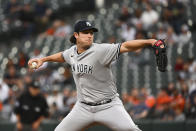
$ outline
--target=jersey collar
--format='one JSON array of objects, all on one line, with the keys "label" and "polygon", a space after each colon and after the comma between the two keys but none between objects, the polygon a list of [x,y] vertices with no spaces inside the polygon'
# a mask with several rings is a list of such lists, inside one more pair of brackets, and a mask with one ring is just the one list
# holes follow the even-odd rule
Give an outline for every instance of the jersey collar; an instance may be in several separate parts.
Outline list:
[{"label": "jersey collar", "polygon": [[87,52],[87,50],[91,49],[89,48],[93,48],[91,47],[96,43],[91,43],[93,44],[88,48],[90,49],[88,49],[81,53],[78,53],[77,49],[77,45],[75,45],[74,50],[75,54],[80,55],[85,54],[83,53]]}]

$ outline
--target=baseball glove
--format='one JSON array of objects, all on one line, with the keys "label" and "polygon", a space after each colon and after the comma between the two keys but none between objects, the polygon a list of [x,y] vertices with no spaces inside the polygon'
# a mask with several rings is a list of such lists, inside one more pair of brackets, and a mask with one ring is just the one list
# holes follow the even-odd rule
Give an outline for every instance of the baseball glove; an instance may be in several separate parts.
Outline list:
[{"label": "baseball glove", "polygon": [[165,40],[159,40],[153,45],[153,49],[155,54],[157,66],[159,71],[164,72],[166,71],[168,61],[166,52],[167,50],[166,45],[164,41]]}]

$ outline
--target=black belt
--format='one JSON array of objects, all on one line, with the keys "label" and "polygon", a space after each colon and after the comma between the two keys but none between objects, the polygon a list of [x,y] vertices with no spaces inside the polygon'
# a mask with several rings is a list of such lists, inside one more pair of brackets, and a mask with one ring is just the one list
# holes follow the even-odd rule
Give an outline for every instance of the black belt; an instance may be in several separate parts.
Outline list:
[{"label": "black belt", "polygon": [[105,100],[95,103],[89,102],[85,102],[81,101],[81,103],[92,106],[96,106],[106,104],[111,102],[113,100],[111,99],[107,99],[109,100]]}]

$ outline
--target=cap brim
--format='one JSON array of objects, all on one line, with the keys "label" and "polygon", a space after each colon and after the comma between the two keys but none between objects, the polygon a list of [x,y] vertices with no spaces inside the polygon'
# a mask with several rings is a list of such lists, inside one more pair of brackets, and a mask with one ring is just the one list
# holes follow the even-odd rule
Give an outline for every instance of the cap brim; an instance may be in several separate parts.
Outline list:
[{"label": "cap brim", "polygon": [[98,29],[93,27],[87,27],[79,31],[81,32],[87,30],[93,30],[93,32],[98,32]]}]

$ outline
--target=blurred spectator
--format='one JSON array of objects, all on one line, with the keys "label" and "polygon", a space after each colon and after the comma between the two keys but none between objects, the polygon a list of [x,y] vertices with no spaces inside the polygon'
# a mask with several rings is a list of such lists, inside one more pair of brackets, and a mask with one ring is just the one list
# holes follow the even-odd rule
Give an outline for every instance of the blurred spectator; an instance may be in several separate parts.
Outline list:
[{"label": "blurred spectator", "polygon": [[66,87],[67,86],[73,85],[74,82],[73,81],[72,72],[71,74],[70,66],[69,68],[68,66],[64,68],[65,70],[63,75],[64,77],[63,85]]},{"label": "blurred spectator", "polygon": [[186,5],[191,1],[187,0],[177,0],[180,2],[184,4],[185,5]]},{"label": "blurred spectator", "polygon": [[69,98],[71,94],[70,95],[71,92],[69,88],[64,88],[63,93],[63,104],[66,105],[67,105],[67,101]]},{"label": "blurred spectator", "polygon": [[3,108],[3,105],[1,101],[0,102],[0,119],[1,117],[1,112]]},{"label": "blurred spectator", "polygon": [[14,66],[10,66],[8,69],[8,71],[4,76],[4,80],[6,84],[8,84],[9,87],[12,88],[15,86],[15,87],[19,87],[20,89],[20,83],[19,85],[20,79],[18,78],[20,78],[16,71],[15,67]]},{"label": "blurred spectator", "polygon": [[171,98],[167,93],[167,89],[165,88],[161,88],[158,93],[157,96],[156,100],[156,104],[148,111],[147,118],[154,119],[160,119],[165,121],[169,120],[173,120],[175,115],[174,112],[170,106]]},{"label": "blurred spectator", "polygon": [[[30,58],[39,58],[43,57],[43,56],[40,51],[39,49],[35,49],[33,53],[33,56]],[[41,70],[46,68],[48,64],[47,62],[44,62],[42,66],[38,69],[36,70]]]},{"label": "blurred spectator", "polygon": [[180,32],[181,26],[185,21],[185,9],[184,5],[180,2],[179,2],[176,0],[169,0],[168,3],[167,11],[168,19],[169,22],[173,27],[176,33],[179,34]]},{"label": "blurred spectator", "polygon": [[68,100],[67,99],[67,104],[71,110],[75,104],[77,100],[77,94],[76,90],[72,90],[70,94],[70,96]]},{"label": "blurred spectator", "polygon": [[67,65],[62,69],[65,69],[61,72],[60,72],[57,70],[53,71],[51,75],[50,73],[48,80],[51,82],[47,82],[48,84],[52,84],[51,87],[53,84],[57,84],[60,85],[64,88],[68,87],[72,87],[74,84],[72,75],[70,67]]},{"label": "blurred spectator", "polygon": [[189,40],[190,42],[191,36],[191,35],[188,29],[188,26],[186,25],[182,25],[181,28],[181,32],[179,36],[178,40],[182,45],[187,44],[188,44]]},{"label": "blurred spectator", "polygon": [[24,75],[22,79],[23,83],[22,81],[23,85],[23,87],[26,91],[27,89],[29,84],[33,82],[33,79],[31,74],[29,73],[25,75]]},{"label": "blurred spectator", "polygon": [[147,38],[147,33],[143,28],[143,26],[141,22],[138,22],[136,25],[136,30],[137,32],[135,36],[135,39],[143,39]]},{"label": "blurred spectator", "polygon": [[17,100],[15,106],[14,111],[16,115],[17,119],[16,127],[18,131],[38,131],[40,127],[41,122],[43,121],[44,117],[48,117],[49,113],[48,112],[48,107],[47,103],[45,99],[40,93],[40,88],[37,82],[33,82],[35,83],[31,83],[28,87],[28,90],[21,95]]},{"label": "blurred spectator", "polygon": [[50,111],[49,109],[50,115],[50,119],[55,120],[59,120],[60,121],[61,120],[63,116],[61,111],[59,109],[56,103],[55,102],[51,104],[53,105],[50,106]]},{"label": "blurred spectator", "polygon": [[68,26],[68,23],[64,22],[66,21],[59,20],[60,23],[59,26],[54,33],[54,36],[59,37],[60,37],[64,38],[69,36],[71,32],[71,28],[69,24]]},{"label": "blurred spectator", "polygon": [[9,0],[9,1],[6,6],[5,11],[4,11],[7,16],[8,19],[11,23],[13,19],[14,20],[18,19],[20,10],[21,10],[21,5],[18,0]]},{"label": "blurred spectator", "polygon": [[135,39],[144,39],[145,38],[144,34],[140,31],[137,31],[135,37]]},{"label": "blurred spectator", "polygon": [[171,106],[175,111],[177,109],[181,111],[182,112],[184,110],[185,100],[179,92],[178,89],[175,88],[174,92],[173,90],[173,95],[171,99],[172,100],[171,102]]},{"label": "blurred spectator", "polygon": [[190,119],[196,119],[196,94],[195,92],[192,96],[192,102],[190,101],[186,103],[185,112],[187,118]]},{"label": "blurred spectator", "polygon": [[156,102],[156,106],[154,111],[153,109],[154,113],[153,111],[151,115],[156,118],[166,121],[171,120],[173,120],[175,115],[174,112],[170,106],[171,101],[172,101],[171,97],[167,94],[167,88],[163,87],[164,88],[161,88],[157,95]]},{"label": "blurred spectator", "polygon": [[65,28],[68,34],[69,30],[69,27],[63,28],[61,28],[62,24],[62,21],[58,19],[56,20],[52,23],[52,24],[45,32],[40,34],[40,37],[54,36],[55,35],[55,31],[57,34],[58,32],[56,32],[58,28],[60,32],[64,30],[65,32]]},{"label": "blurred spectator", "polygon": [[6,68],[8,69],[13,66],[15,67],[15,65],[12,59],[8,59],[8,64],[7,62]]},{"label": "blurred spectator", "polygon": [[195,58],[191,58],[187,61],[189,61],[189,70],[188,68],[190,75],[190,79],[192,80],[196,80],[196,60],[193,59]]},{"label": "blurred spectator", "polygon": [[135,39],[135,37],[136,31],[134,27],[130,24],[122,24],[121,28],[122,27],[121,37],[126,41],[133,40]]},{"label": "blurred spectator", "polygon": [[60,91],[60,87],[56,85],[54,85],[53,89],[52,94],[47,97],[47,101],[49,105],[49,107],[50,107],[54,106],[54,102],[55,104],[60,111],[63,107],[63,94],[58,91]]},{"label": "blurred spectator", "polygon": [[169,0],[148,0],[151,2],[156,4],[167,5]]},{"label": "blurred spectator", "polygon": [[146,107],[150,109],[151,108],[155,105],[156,101],[154,96],[150,94],[150,90],[148,88],[142,87],[144,88],[141,88],[140,94],[144,96],[145,98],[145,105],[148,106]]},{"label": "blurred spectator", "polygon": [[68,116],[68,112],[69,113],[71,109],[70,105],[67,104],[69,104],[68,101],[71,96],[71,89],[69,88],[64,88],[63,91],[63,104],[64,106],[62,110],[63,116],[62,114],[63,118],[62,116],[63,119],[67,114]]},{"label": "blurred spectator", "polygon": [[34,49],[33,56],[32,57],[34,58],[39,57],[37,58],[41,57],[40,50],[38,49]]},{"label": "blurred spectator", "polygon": [[130,114],[131,115],[133,119],[141,119],[146,117],[148,113],[148,108],[145,103],[145,96],[141,94],[139,96],[139,104],[133,106],[131,111]]},{"label": "blurred spectator", "polygon": [[66,71],[60,72],[56,70],[55,71],[54,70],[50,76],[49,77],[51,78],[49,78],[51,82],[49,83],[51,84],[55,84],[62,85],[65,86],[63,84],[65,79],[64,76],[64,74],[62,74]]},{"label": "blurred spectator", "polygon": [[20,51],[19,56],[18,60],[19,58],[18,63],[19,68],[26,67],[27,67],[29,58],[27,57],[29,56],[23,53],[25,52],[21,52]]},{"label": "blurred spectator", "polygon": [[183,66],[183,69],[180,73],[179,71],[179,76],[180,78],[185,80],[189,79],[189,72],[188,71],[189,67],[189,63],[187,62],[185,62]]},{"label": "blurred spectator", "polygon": [[159,16],[157,12],[154,10],[152,8],[150,4],[146,4],[146,8],[145,6],[146,10],[142,13],[141,17],[141,21],[143,25],[145,30],[148,30],[151,26],[155,26],[154,25],[158,20]]},{"label": "blurred spectator", "polygon": [[38,33],[42,32],[48,25],[50,21],[50,16],[51,16],[53,12],[50,7],[49,7],[45,1],[46,0],[36,0],[36,2],[34,6],[34,10],[35,14],[36,24],[37,28],[36,29]]},{"label": "blurred spectator", "polygon": [[110,44],[116,43],[116,37],[114,36],[110,36],[108,39],[108,43],[112,43]]},{"label": "blurred spectator", "polygon": [[3,104],[3,108],[1,114],[0,118],[1,117],[4,119],[2,120],[6,120],[9,121],[13,113],[14,103],[15,102],[13,98],[11,97],[10,97],[5,101],[7,102]]},{"label": "blurred spectator", "polygon": [[172,82],[171,81],[168,85],[167,90],[167,94],[170,96],[172,96],[175,89],[176,88],[174,83]]},{"label": "blurred spectator", "polygon": [[34,30],[35,26],[35,14],[30,4],[25,4],[21,11],[20,12],[20,16],[19,18],[22,22],[22,27],[24,31],[23,37],[26,38],[24,37],[28,37],[34,33],[32,32],[36,30]]},{"label": "blurred spectator", "polygon": [[194,104],[195,99],[194,101],[196,94],[196,90],[194,90],[190,93],[189,97],[190,103],[193,104]]},{"label": "blurred spectator", "polygon": [[128,99],[128,100],[131,104],[132,105],[138,105],[139,103],[139,90],[137,88],[133,88],[130,93],[130,95]]},{"label": "blurred spectator", "polygon": [[132,108],[133,104],[132,106],[132,103],[129,102],[129,96],[127,92],[123,92],[122,94],[122,98],[123,104],[127,112],[130,112]]},{"label": "blurred spectator", "polygon": [[165,107],[168,108],[164,105],[166,104],[166,105],[171,102],[172,98],[167,94],[167,92],[166,88],[161,88],[157,95],[156,102],[156,109],[162,111]]},{"label": "blurred spectator", "polygon": [[175,44],[178,40],[177,36],[172,27],[170,25],[167,29],[167,35],[166,33],[167,38],[166,39],[168,44],[171,45]]},{"label": "blurred spectator", "polygon": [[131,23],[135,26],[139,23],[141,23],[141,19],[139,18],[141,18],[142,10],[139,8],[137,8],[134,12],[134,14],[132,18],[131,19]]},{"label": "blurred spectator", "polygon": [[[48,100],[49,104],[50,102],[51,104],[50,107],[51,119],[57,120],[61,120],[70,112],[76,101],[76,92],[75,90],[71,91],[70,92],[70,88],[64,88],[63,92],[63,96],[62,94],[61,97],[60,96],[58,100],[60,101],[54,101],[53,102],[54,103],[51,103],[53,101],[50,101],[49,100],[49,99],[52,100],[49,98]],[[61,102],[59,103],[63,102],[63,103],[62,107],[59,107],[57,103],[58,102],[58,103]]]},{"label": "blurred spectator", "polygon": [[34,8],[35,13],[36,17],[42,18],[41,17],[45,16],[47,9],[49,9],[48,5],[45,3],[45,0],[36,0],[36,2]]},{"label": "blurred spectator", "polygon": [[8,99],[9,95],[9,89],[8,85],[1,80],[0,81],[0,102],[3,103]]},{"label": "blurred spectator", "polygon": [[[53,87],[55,83],[53,83],[54,81],[52,74],[52,70],[50,68],[46,68],[46,69],[36,72],[38,74],[35,74],[35,79],[36,77],[39,82],[40,82],[41,88],[43,91],[52,91],[53,89]],[[58,85],[58,84],[59,83],[55,84]]]},{"label": "blurred spectator", "polygon": [[165,31],[163,24],[159,24],[158,27],[158,31],[156,37],[157,35],[157,39],[167,39],[166,29]]},{"label": "blurred spectator", "polygon": [[185,100],[185,102],[187,102],[189,97],[189,88],[187,84],[188,83],[182,83],[180,90],[182,96]]},{"label": "blurred spectator", "polygon": [[144,50],[140,49],[138,50],[137,50],[134,52],[129,55],[131,55],[130,60],[129,68],[132,69],[133,69],[137,66],[143,67],[144,66],[148,64],[149,64],[150,59],[148,55],[145,54],[148,49],[142,49]]},{"label": "blurred spectator", "polygon": [[176,59],[176,61],[174,69],[176,71],[183,71],[184,61],[181,56],[178,56]]},{"label": "blurred spectator", "polygon": [[26,4],[25,4],[20,12],[20,20],[22,21],[24,25],[29,23],[33,23],[34,21],[35,14],[30,4],[28,3]]},{"label": "blurred spectator", "polygon": [[[13,90],[9,89],[8,85],[2,81],[0,79],[0,103],[1,107],[0,112],[0,118],[4,119],[2,120],[8,120],[9,122],[12,113],[14,102],[12,91]],[[14,97],[16,96],[15,94]]]},{"label": "blurred spectator", "polygon": [[174,110],[175,114],[174,120],[177,121],[184,121],[186,119],[185,114],[181,111],[183,110],[177,109]]},{"label": "blurred spectator", "polygon": [[190,58],[189,61],[190,64],[189,69],[190,74],[191,73],[196,72],[196,60],[193,59],[195,58]]},{"label": "blurred spectator", "polygon": [[128,11],[128,7],[124,6],[125,7],[122,7],[121,13],[118,19],[119,21],[118,25],[122,25],[121,24],[125,23],[130,19],[131,15]]},{"label": "blurred spectator", "polygon": [[164,121],[167,121],[174,120],[175,115],[174,111],[170,108],[170,106],[168,102],[164,103],[162,105],[163,108],[160,114],[159,116],[158,114],[158,118]]}]

